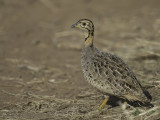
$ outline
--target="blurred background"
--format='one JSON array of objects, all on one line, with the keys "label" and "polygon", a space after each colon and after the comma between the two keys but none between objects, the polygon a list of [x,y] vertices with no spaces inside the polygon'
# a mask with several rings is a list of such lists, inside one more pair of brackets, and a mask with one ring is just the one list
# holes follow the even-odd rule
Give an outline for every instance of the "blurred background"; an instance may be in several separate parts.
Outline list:
[{"label": "blurred background", "polygon": [[[71,29],[71,25],[83,18],[91,19],[94,23],[95,27],[95,37],[94,44],[101,50],[110,52],[119,56],[126,61],[145,87],[148,87],[150,92],[153,96],[153,100],[157,100],[160,94],[159,86],[160,68],[160,8],[159,10],[160,1],[158,0],[108,0],[82,0],[80,1],[70,0],[0,0],[0,83],[0,105],[1,111],[0,117],[5,118],[17,118],[22,117],[30,119],[35,118],[26,110],[36,110],[32,108],[41,104],[38,102],[42,96],[51,96],[55,99],[61,100],[66,99],[68,100],[75,97],[83,91],[84,93],[88,92],[89,93],[94,91],[84,79],[81,70],[80,60],[81,58],[81,48],[83,43],[84,37],[80,31],[74,30]],[[53,117],[55,114],[49,115]]]}]

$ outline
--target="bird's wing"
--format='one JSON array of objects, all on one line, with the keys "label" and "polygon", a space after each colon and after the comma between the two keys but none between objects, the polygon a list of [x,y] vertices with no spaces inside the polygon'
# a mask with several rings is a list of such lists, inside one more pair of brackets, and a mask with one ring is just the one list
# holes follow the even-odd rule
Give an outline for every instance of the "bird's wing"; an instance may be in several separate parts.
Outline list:
[{"label": "bird's wing", "polygon": [[103,53],[96,55],[95,59],[95,63],[97,60],[97,63],[95,64],[98,70],[97,71],[99,77],[97,78],[100,79],[102,80],[100,81],[105,81],[109,83],[113,89],[113,93],[116,95],[120,96],[121,95],[129,95],[127,94],[135,95],[133,94],[141,95],[142,93],[142,87],[140,83],[137,79],[133,72],[129,69],[128,65],[124,63],[124,61],[120,58],[114,55],[106,53]]}]

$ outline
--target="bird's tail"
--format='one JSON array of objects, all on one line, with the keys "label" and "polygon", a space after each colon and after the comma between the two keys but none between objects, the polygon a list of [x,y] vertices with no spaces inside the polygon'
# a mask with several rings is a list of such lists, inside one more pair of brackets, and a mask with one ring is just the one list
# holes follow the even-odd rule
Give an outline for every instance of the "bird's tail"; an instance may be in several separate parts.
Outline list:
[{"label": "bird's tail", "polygon": [[143,92],[145,96],[143,97],[146,97],[142,100],[146,103],[150,103],[152,99],[152,97],[148,91],[144,89],[143,88]]}]

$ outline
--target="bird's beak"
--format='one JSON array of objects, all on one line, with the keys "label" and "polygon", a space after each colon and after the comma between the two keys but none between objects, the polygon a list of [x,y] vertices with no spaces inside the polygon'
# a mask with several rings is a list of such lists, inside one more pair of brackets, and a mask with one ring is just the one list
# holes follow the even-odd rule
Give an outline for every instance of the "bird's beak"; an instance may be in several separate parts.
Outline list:
[{"label": "bird's beak", "polygon": [[72,25],[71,28],[75,28],[77,25],[77,23],[76,23]]}]

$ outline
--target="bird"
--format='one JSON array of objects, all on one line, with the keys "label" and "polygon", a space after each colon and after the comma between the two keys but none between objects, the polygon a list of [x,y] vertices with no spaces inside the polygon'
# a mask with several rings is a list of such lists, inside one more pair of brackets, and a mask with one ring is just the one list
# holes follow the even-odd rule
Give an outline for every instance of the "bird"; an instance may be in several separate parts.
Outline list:
[{"label": "bird", "polygon": [[106,104],[111,96],[114,96],[123,99],[127,101],[132,101],[130,102],[138,101],[146,104],[151,102],[152,98],[152,97],[148,91],[142,87],[141,83],[139,81],[136,76],[124,61],[119,57],[115,55],[108,52],[105,52],[101,51],[97,48],[95,46],[93,42],[94,38],[94,25],[92,21],[88,19],[80,19],[79,21],[72,25],[72,29],[73,28],[79,29],[84,32],[85,38],[84,42],[82,46],[81,59],[81,66],[83,73],[84,77],[88,82],[88,83],[99,91],[108,96],[108,98],[107,96],[99,107],[99,109],[102,109]]}]

